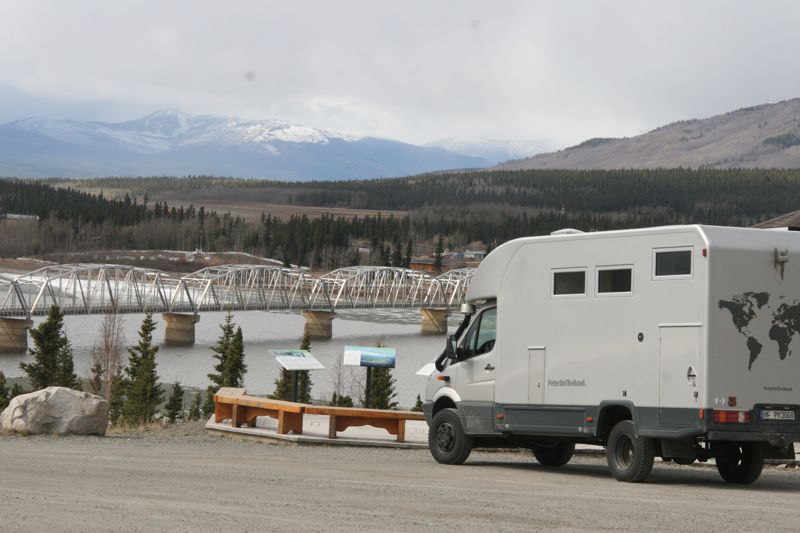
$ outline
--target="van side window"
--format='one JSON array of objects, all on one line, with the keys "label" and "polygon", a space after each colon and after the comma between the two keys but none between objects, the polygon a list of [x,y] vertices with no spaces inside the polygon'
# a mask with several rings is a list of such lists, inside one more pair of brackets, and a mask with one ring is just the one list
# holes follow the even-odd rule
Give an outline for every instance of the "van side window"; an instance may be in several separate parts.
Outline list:
[{"label": "van side window", "polygon": [[482,314],[481,321],[476,344],[475,355],[487,353],[493,349],[496,338],[497,316],[495,307],[486,311]]},{"label": "van side window", "polygon": [[615,268],[613,269],[606,269],[598,270],[598,278],[597,293],[628,293],[632,292],[632,268]]},{"label": "van side window", "polygon": [[478,355],[489,352],[493,349],[496,338],[496,308],[492,308],[483,312],[475,323],[469,329],[458,349],[459,360],[465,360]]},{"label": "van side window", "polygon": [[692,255],[691,250],[679,250],[675,251],[655,251],[655,277],[668,276],[672,276],[691,275]]},{"label": "van side window", "polygon": [[586,276],[586,272],[582,270],[578,271],[553,272],[553,295],[581,295],[585,294]]}]

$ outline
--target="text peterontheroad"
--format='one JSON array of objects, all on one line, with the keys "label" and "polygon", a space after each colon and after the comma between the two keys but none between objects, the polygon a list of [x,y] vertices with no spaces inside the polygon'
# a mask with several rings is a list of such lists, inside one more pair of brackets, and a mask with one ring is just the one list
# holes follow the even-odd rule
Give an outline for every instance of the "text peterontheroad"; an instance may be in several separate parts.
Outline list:
[{"label": "text peterontheroad", "polygon": [[586,379],[584,378],[579,380],[577,379],[566,379],[554,380],[548,379],[548,387],[586,387]]}]

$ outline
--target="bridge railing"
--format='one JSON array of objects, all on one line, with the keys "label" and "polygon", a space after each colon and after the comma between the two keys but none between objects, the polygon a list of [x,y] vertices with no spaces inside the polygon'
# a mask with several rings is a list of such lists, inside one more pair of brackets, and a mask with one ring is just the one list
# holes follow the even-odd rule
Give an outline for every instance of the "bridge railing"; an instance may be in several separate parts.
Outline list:
[{"label": "bridge railing", "polygon": [[211,310],[330,309],[331,305],[325,286],[304,270],[267,266],[237,265],[223,265],[203,269],[182,278],[183,290],[174,294],[171,307],[192,307],[198,311]]},{"label": "bridge railing", "polygon": [[389,307],[454,307],[463,300],[473,269],[454,270],[437,277],[419,271],[389,267],[361,266],[338,269],[315,279],[306,269],[259,265],[227,265],[208,267],[184,276],[180,276],[157,270],[121,265],[89,264],[65,264],[45,267],[9,280],[0,280],[0,316],[29,316],[46,314],[51,305],[58,305],[66,314],[86,314],[110,312],[174,312],[193,313],[216,310],[284,310]]},{"label": "bridge railing", "polygon": [[169,299],[181,284],[180,280],[165,272],[122,265],[66,264],[45,267],[0,284],[0,314],[8,316],[26,316],[46,314],[51,305],[57,305],[67,312],[75,314],[101,313],[116,309],[121,312],[169,311]]}]

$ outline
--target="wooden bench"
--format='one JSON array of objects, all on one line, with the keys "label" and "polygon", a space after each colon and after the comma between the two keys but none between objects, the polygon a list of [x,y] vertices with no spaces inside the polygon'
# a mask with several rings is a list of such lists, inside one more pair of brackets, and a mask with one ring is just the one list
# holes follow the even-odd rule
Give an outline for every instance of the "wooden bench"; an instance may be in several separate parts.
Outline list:
[{"label": "wooden bench", "polygon": [[250,427],[255,427],[256,417],[266,416],[278,419],[278,434],[288,434],[290,431],[299,435],[303,432],[303,414],[306,406],[302,404],[264,398],[248,396],[244,388],[231,388],[223,387],[214,395],[215,407],[215,421],[218,423],[230,418],[232,427],[240,427],[244,422]]},{"label": "wooden bench", "polygon": [[405,442],[405,420],[425,420],[422,412],[404,411],[390,411],[386,410],[340,407],[306,405],[304,412],[308,414],[329,415],[329,438],[335,439],[338,432],[343,431],[351,426],[362,426],[367,425],[385,429],[391,434],[397,436],[397,442]]}]

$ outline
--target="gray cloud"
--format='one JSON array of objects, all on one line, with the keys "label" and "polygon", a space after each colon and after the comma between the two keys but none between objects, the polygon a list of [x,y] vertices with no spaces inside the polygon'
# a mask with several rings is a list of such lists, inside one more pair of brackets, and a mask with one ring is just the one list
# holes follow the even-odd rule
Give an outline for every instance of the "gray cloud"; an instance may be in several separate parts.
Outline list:
[{"label": "gray cloud", "polygon": [[794,65],[800,46],[794,35],[800,7],[796,2],[677,1],[489,2],[406,1],[402,2],[346,1],[339,2],[85,1],[7,2],[0,4],[0,96],[0,119],[9,120],[25,114],[61,114],[75,118],[119,120],[167,106],[195,113],[233,114],[250,118],[281,118],[327,129],[420,142],[451,136],[478,136],[513,139],[540,139],[558,147],[591,137],[633,135],[674,120],[706,116],[745,106],[800,96],[800,71]]}]

